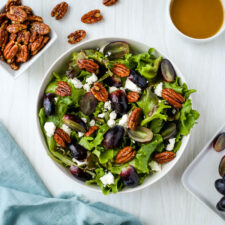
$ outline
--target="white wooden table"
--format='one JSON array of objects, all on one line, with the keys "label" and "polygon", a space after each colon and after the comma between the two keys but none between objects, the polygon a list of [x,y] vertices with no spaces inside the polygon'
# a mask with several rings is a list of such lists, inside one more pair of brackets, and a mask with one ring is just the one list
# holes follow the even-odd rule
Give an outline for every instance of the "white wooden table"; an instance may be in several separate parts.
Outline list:
[{"label": "white wooden table", "polygon": [[[51,8],[61,1],[43,0],[24,0],[24,3],[32,7],[37,14],[43,16],[45,20],[58,34],[58,40],[20,79],[14,80],[0,69],[0,118],[21,147],[44,182],[54,195],[64,191],[72,191],[77,194],[81,194],[92,200],[102,201],[109,204],[134,214],[140,218],[144,224],[157,225],[221,225],[225,223],[191,196],[184,188],[181,183],[181,177],[183,172],[188,165],[199,152],[206,142],[225,121],[225,34],[212,42],[205,44],[199,45],[188,42],[179,37],[168,27],[165,14],[166,8],[166,0],[120,0],[120,3],[112,7],[105,7],[101,4],[101,0],[67,0],[70,6],[69,12],[61,22],[50,17]],[[190,87],[199,90],[193,96],[194,106],[202,113],[198,124],[192,133],[191,139],[186,150],[181,159],[172,171],[164,178],[149,188],[139,192],[106,196],[80,188],[59,170],[45,153],[39,139],[34,118],[35,112],[36,95],[41,81],[46,71],[56,58],[72,46],[67,43],[67,34],[81,28],[87,31],[86,40],[106,36],[117,36],[126,37],[145,42],[167,54],[169,58],[174,61],[184,74]],[[96,8],[101,9],[105,20],[95,25],[85,25],[80,22],[80,18],[83,13]],[[203,171],[202,176],[207,176]]]}]

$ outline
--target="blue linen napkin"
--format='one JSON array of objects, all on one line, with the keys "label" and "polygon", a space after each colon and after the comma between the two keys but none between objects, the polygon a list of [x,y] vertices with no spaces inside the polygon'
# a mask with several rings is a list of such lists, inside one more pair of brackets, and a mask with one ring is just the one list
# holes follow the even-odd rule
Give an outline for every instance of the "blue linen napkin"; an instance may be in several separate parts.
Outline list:
[{"label": "blue linen napkin", "polygon": [[0,122],[0,160],[1,164],[0,169],[0,225],[142,225],[138,219],[129,214],[116,209],[100,202],[92,203],[83,200],[77,196],[71,193],[66,193],[53,198],[42,182],[21,150]]}]

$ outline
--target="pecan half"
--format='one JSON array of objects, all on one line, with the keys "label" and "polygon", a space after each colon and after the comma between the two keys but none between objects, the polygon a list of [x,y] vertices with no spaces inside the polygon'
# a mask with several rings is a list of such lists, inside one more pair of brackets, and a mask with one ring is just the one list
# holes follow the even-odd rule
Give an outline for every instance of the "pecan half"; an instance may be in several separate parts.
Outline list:
[{"label": "pecan half", "polygon": [[120,77],[126,77],[130,75],[130,70],[124,65],[120,63],[116,63],[112,69],[113,74],[114,74]]},{"label": "pecan half", "polygon": [[43,36],[39,36],[32,44],[31,42],[30,48],[31,52],[37,50],[41,44],[43,40],[44,37]]},{"label": "pecan half", "polygon": [[0,31],[0,48],[3,50],[4,49],[6,44],[8,41],[8,33],[5,28],[2,28],[1,26]]},{"label": "pecan half", "polygon": [[154,157],[155,161],[159,163],[159,164],[163,164],[169,162],[175,158],[176,156],[174,152],[165,151],[165,152],[155,154]]},{"label": "pecan half", "polygon": [[36,40],[37,36],[37,31],[36,31],[32,29],[31,30],[30,38],[29,42],[32,43]]},{"label": "pecan half", "polygon": [[111,6],[118,2],[118,0],[103,0],[103,4],[106,6]]},{"label": "pecan half", "polygon": [[78,65],[80,69],[85,69],[87,71],[91,73],[93,73],[97,74],[99,69],[99,65],[93,61],[88,59],[80,59],[82,60],[78,60]]},{"label": "pecan half", "polygon": [[180,94],[169,88],[167,88],[162,90],[162,98],[165,100],[174,107],[177,108],[182,108],[182,104],[185,102],[185,98]]},{"label": "pecan half", "polygon": [[27,29],[27,26],[23,24],[12,24],[7,27],[7,31],[10,33],[17,33],[22,30]]},{"label": "pecan half", "polygon": [[28,45],[30,37],[30,32],[26,30],[22,30],[24,31],[21,31],[18,33],[17,42],[20,43],[22,42],[23,44]]},{"label": "pecan half", "polygon": [[6,46],[3,53],[5,58],[6,59],[8,63],[10,63],[17,53],[19,49],[19,47],[17,43],[15,43],[12,39]]},{"label": "pecan half", "polygon": [[[9,40],[11,40],[15,41],[17,37],[17,34],[12,33],[11,35],[10,33]],[[19,43],[18,40],[17,42]]]},{"label": "pecan half", "polygon": [[63,97],[72,95],[71,94],[71,89],[68,83],[63,81],[59,81],[57,84],[58,87],[56,88],[55,93],[60,96]]},{"label": "pecan half", "polygon": [[37,33],[41,35],[45,35],[49,33],[50,32],[50,28],[47,24],[39,22],[36,22],[32,23],[32,29],[36,31]]},{"label": "pecan half", "polygon": [[5,8],[6,8],[6,11],[9,11],[11,6],[18,6],[22,4],[21,0],[8,0],[8,1]]},{"label": "pecan half", "polygon": [[85,14],[81,17],[81,21],[86,24],[89,24],[96,23],[102,20],[103,19],[103,15],[102,17],[100,10],[96,9],[94,10],[93,10]]},{"label": "pecan half", "polygon": [[91,135],[97,130],[98,130],[99,127],[97,126],[91,126],[87,132],[85,134],[86,138],[87,137]]},{"label": "pecan half", "polygon": [[138,92],[129,92],[127,96],[127,98],[129,103],[136,102],[137,102],[140,96]]},{"label": "pecan half", "polygon": [[28,16],[27,20],[29,21],[33,21],[31,22],[35,21],[39,22],[43,22],[43,18],[39,16],[33,15],[29,15],[31,16]]},{"label": "pecan half", "polygon": [[27,18],[27,14],[24,10],[17,6],[11,6],[9,12],[7,12],[7,17],[11,20],[19,23],[23,23]]},{"label": "pecan half", "polygon": [[18,70],[19,68],[18,64],[17,64],[14,62],[10,64],[10,67],[14,70]]},{"label": "pecan half", "polygon": [[135,157],[136,153],[136,151],[132,150],[132,147],[128,146],[126,147],[121,150],[120,150],[115,159],[115,162],[118,164],[124,164],[130,161]]},{"label": "pecan half", "polygon": [[104,86],[102,84],[98,83],[94,83],[94,85],[91,89],[92,94],[94,95],[96,99],[102,102],[106,102],[108,99],[108,93]]},{"label": "pecan half", "polygon": [[138,125],[140,120],[141,112],[142,112],[141,108],[135,108],[132,112],[129,118],[128,122],[128,126],[131,130],[135,130],[135,129]]},{"label": "pecan half", "polygon": [[54,135],[54,138],[57,144],[58,144],[62,147],[64,148],[67,146],[65,145],[71,143],[71,140],[69,135],[63,130],[59,128],[56,128]]},{"label": "pecan half", "polygon": [[41,43],[41,44],[35,51],[31,52],[31,55],[36,55],[46,44],[49,40],[49,37],[48,36],[44,36],[44,38]]},{"label": "pecan half", "polygon": [[17,57],[16,62],[26,62],[28,59],[28,55],[29,57],[28,53],[28,49],[26,45],[22,45],[22,47],[21,45],[16,56]]},{"label": "pecan half", "polygon": [[69,35],[68,35],[67,39],[68,37],[68,42],[71,44],[75,44],[79,42],[84,39],[86,35],[86,31],[82,30],[78,30],[74,32]]},{"label": "pecan half", "polygon": [[62,2],[58,4],[53,8],[53,9],[51,13],[51,16],[56,18],[56,20],[59,20],[63,18],[67,12],[68,10],[68,4],[66,2]]},{"label": "pecan half", "polygon": [[26,12],[28,16],[29,15],[32,15],[33,13],[32,9],[28,6],[22,5],[21,6],[17,6]]}]

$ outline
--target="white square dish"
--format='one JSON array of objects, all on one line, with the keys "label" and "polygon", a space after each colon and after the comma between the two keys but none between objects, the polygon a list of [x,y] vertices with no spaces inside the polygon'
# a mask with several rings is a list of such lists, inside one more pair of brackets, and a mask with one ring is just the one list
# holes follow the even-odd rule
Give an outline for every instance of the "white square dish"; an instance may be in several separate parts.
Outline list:
[{"label": "white square dish", "polygon": [[217,191],[214,184],[217,179],[221,178],[218,171],[219,164],[222,158],[225,154],[225,151],[217,152],[213,149],[213,144],[212,146],[213,141],[218,134],[225,131],[225,124],[212,138],[199,154],[194,160],[188,167],[185,171],[182,177],[182,182],[185,188],[206,206],[216,213],[217,215],[225,221],[225,212],[221,212],[217,210],[216,205],[223,196]]},{"label": "white square dish", "polygon": [[[51,31],[49,35],[50,39],[48,43],[43,47],[43,49],[30,59],[26,62],[21,64],[19,69],[17,70],[13,70],[7,63],[0,60],[0,65],[7,74],[15,79],[19,77],[21,75],[42,55],[57,39],[57,35],[55,31],[51,29]],[[0,12],[2,12],[4,11],[4,7],[3,6],[0,10]]]}]

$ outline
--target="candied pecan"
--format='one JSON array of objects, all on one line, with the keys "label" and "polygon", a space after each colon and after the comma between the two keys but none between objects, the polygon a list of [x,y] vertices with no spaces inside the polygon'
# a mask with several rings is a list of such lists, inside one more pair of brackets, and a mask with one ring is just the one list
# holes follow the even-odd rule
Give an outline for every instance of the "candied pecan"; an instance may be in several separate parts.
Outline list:
[{"label": "candied pecan", "polygon": [[103,4],[106,6],[111,6],[118,2],[118,0],[103,0]]},{"label": "candied pecan", "polygon": [[36,40],[37,36],[37,31],[36,31],[32,29],[31,30],[30,38],[29,42],[32,43]]},{"label": "candied pecan", "polygon": [[8,60],[8,62],[9,64],[12,60],[13,62],[13,59],[17,53],[19,48],[17,43],[15,43],[12,39],[6,46],[3,53],[6,60]]},{"label": "candied pecan", "polygon": [[132,112],[129,118],[128,122],[128,126],[131,130],[135,130],[135,129],[138,125],[140,120],[141,112],[142,112],[140,108],[135,108]]},{"label": "candied pecan", "polygon": [[185,98],[180,94],[169,88],[167,88],[162,90],[162,98],[165,100],[174,107],[177,108],[182,108],[182,104],[185,102]]},{"label": "candied pecan", "polygon": [[10,33],[17,33],[22,30],[27,29],[27,26],[23,24],[12,24],[7,27],[7,31]]},{"label": "candied pecan", "polygon": [[58,87],[56,88],[55,93],[60,96],[63,97],[72,95],[71,94],[71,89],[68,83],[64,81],[59,81],[57,84]]},{"label": "candied pecan", "polygon": [[96,99],[102,102],[106,102],[108,99],[108,93],[104,86],[102,84],[98,83],[94,83],[94,85],[91,89],[92,94],[94,95]]},{"label": "candied pecan", "polygon": [[32,43],[31,42],[30,49],[32,51],[34,51],[38,49],[42,42],[44,37],[41,35],[39,36],[38,36],[36,40]]},{"label": "candied pecan", "polygon": [[31,16],[28,16],[27,20],[30,21],[32,21],[43,22],[43,18],[39,16],[33,15],[29,15]]},{"label": "candied pecan", "polygon": [[4,49],[6,44],[7,44],[8,40],[8,33],[4,27],[4,26],[0,28],[0,46],[2,50]]},{"label": "candied pecan", "polygon": [[103,17],[100,12],[100,10],[96,9],[94,10],[93,10],[85,14],[81,17],[81,21],[86,24],[89,24],[96,23],[102,20],[103,18]]},{"label": "candied pecan", "polygon": [[93,73],[97,74],[99,69],[99,65],[93,61],[88,59],[81,59],[79,60],[78,61],[78,65],[80,69],[84,69],[89,72],[92,73]]},{"label": "candied pecan", "polygon": [[[11,33],[13,34],[10,34],[9,39],[11,42],[11,40],[15,41],[17,37],[17,34]],[[17,42],[18,42],[18,41],[17,40]]]},{"label": "candied pecan", "polygon": [[32,9],[31,8],[27,6],[21,5],[22,6],[17,6],[26,12],[28,16],[29,15],[32,15],[33,13]]},{"label": "candied pecan", "polygon": [[132,147],[130,146],[128,146],[126,147],[121,150],[120,150],[115,159],[115,162],[118,164],[124,164],[130,161],[135,157],[136,153],[136,151],[132,150]]},{"label": "candied pecan", "polygon": [[32,29],[36,31],[37,31],[37,33],[41,35],[45,35],[49,33],[50,32],[50,28],[47,24],[39,22],[33,22],[32,25]]},{"label": "candied pecan", "polygon": [[127,98],[129,103],[136,102],[137,102],[140,96],[138,92],[129,92],[127,96]]},{"label": "candied pecan", "polygon": [[7,17],[11,20],[16,22],[23,23],[27,18],[27,13],[22,9],[17,6],[11,6],[9,12],[7,12]]},{"label": "candied pecan", "polygon": [[30,37],[30,32],[26,30],[22,30],[24,31],[21,31],[18,33],[17,42],[20,43],[22,42],[23,44],[28,45]]},{"label": "candied pecan", "polygon": [[44,36],[43,40],[42,40],[41,44],[35,51],[31,52],[31,55],[36,55],[45,45],[49,40],[49,37],[48,36]]},{"label": "candied pecan", "polygon": [[51,13],[51,16],[56,18],[56,20],[59,20],[63,18],[67,12],[68,8],[68,4],[66,2],[62,2],[58,4],[53,8],[53,9]]},{"label": "candied pecan", "polygon": [[28,55],[29,57],[28,53],[28,49],[26,45],[22,45],[22,47],[21,45],[16,56],[17,57],[16,62],[26,62],[28,59]]},{"label": "candied pecan", "polygon": [[69,37],[66,38],[70,39],[67,41],[71,44],[75,44],[79,42],[85,38],[86,34],[87,33],[83,30],[78,30],[74,32],[67,36]]},{"label": "candied pecan", "polygon": [[11,6],[20,6],[22,4],[21,0],[8,0],[8,1],[5,8],[6,8],[6,11],[9,11]]},{"label": "candied pecan", "polygon": [[174,152],[166,151],[164,152],[155,154],[154,157],[155,161],[159,163],[159,164],[163,164],[168,162],[174,159],[176,156]]},{"label": "candied pecan", "polygon": [[85,134],[86,138],[87,137],[91,135],[97,130],[98,130],[99,127],[97,126],[91,126],[87,132]]},{"label": "candied pecan", "polygon": [[54,138],[57,144],[58,144],[62,147],[64,148],[67,146],[65,145],[71,143],[71,141],[70,137],[65,131],[60,128],[56,128],[54,135]]},{"label": "candied pecan", "polygon": [[18,70],[19,68],[18,64],[17,64],[14,62],[10,64],[10,67],[14,70]]},{"label": "candied pecan", "polygon": [[130,70],[124,65],[120,63],[115,63],[113,68],[112,69],[113,74],[114,74],[120,77],[126,77],[130,75]]}]

